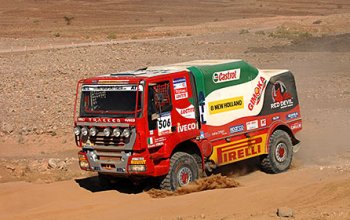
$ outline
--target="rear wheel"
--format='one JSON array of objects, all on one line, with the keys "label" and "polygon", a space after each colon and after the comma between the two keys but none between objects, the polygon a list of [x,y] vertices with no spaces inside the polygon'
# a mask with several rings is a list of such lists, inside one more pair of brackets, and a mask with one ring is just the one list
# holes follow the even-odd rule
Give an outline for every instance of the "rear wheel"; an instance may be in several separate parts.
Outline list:
[{"label": "rear wheel", "polygon": [[170,162],[170,168],[168,173],[161,182],[160,187],[167,190],[173,191],[182,186],[194,181],[194,180],[198,179],[199,175],[199,170],[198,165],[196,160],[192,155],[182,152],[177,152],[171,157]]},{"label": "rear wheel", "polygon": [[269,173],[278,173],[283,172],[289,169],[290,165],[291,165],[293,153],[292,146],[292,142],[290,136],[284,131],[280,130],[276,130],[270,137],[269,144],[269,151],[268,155],[265,155],[261,157],[261,169],[266,172]]}]

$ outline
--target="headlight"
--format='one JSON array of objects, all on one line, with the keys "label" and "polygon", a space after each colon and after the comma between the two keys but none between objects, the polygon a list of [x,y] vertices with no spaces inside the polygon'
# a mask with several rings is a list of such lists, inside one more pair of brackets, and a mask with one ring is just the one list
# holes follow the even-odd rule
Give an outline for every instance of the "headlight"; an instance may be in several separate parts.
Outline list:
[{"label": "headlight", "polygon": [[80,127],[75,127],[74,130],[74,134],[77,136],[79,136],[81,132],[81,131]]},{"label": "headlight", "polygon": [[83,136],[87,136],[88,134],[88,128],[87,127],[83,127],[81,130],[81,132]]},{"label": "headlight", "polygon": [[111,135],[111,129],[108,127],[103,130],[105,131],[103,131],[105,136],[108,137]]},{"label": "headlight", "polygon": [[123,131],[122,136],[126,138],[130,137],[130,130],[127,128],[126,127]]},{"label": "headlight", "polygon": [[89,132],[91,136],[96,136],[97,133],[97,129],[95,127],[91,127],[93,128],[90,128]]},{"label": "headlight", "polygon": [[119,128],[115,128],[113,131],[113,135],[116,137],[119,137],[121,134],[121,130]]},{"label": "headlight", "polygon": [[80,152],[78,155],[80,168],[83,170],[89,170],[90,168],[90,166],[86,156],[86,153]]}]

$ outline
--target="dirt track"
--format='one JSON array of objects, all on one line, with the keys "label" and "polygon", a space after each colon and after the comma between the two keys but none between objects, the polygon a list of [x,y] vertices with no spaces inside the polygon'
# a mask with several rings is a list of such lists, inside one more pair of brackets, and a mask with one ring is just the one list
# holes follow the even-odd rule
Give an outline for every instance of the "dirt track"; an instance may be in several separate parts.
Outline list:
[{"label": "dirt track", "polygon": [[[66,1],[66,6],[60,1],[26,1],[20,6],[13,1],[0,0],[0,50],[9,50],[13,48],[57,46],[96,42],[105,42],[109,34],[116,33],[116,40],[127,39],[123,44],[100,45],[29,51],[0,53],[0,219],[202,219],[276,219],[276,209],[285,206],[292,208],[296,219],[350,219],[350,147],[348,139],[350,127],[350,4],[345,1],[301,1],[297,2],[279,1],[275,4],[269,1],[221,2],[212,3],[191,1],[184,7],[177,0],[166,6],[155,1],[150,4],[122,2],[113,4],[109,1],[104,1],[99,4],[94,1],[82,1],[78,17],[76,1]],[[180,196],[155,199],[142,190],[148,190],[148,186],[136,188],[124,185],[108,190],[98,188],[95,178],[79,171],[75,158],[77,150],[71,132],[73,104],[76,81],[81,78],[108,72],[139,68],[143,66],[164,64],[199,59],[215,59],[241,58],[260,68],[278,68],[289,69],[295,74],[302,111],[304,129],[299,136],[303,147],[295,156],[293,167],[289,172],[277,175],[267,175],[257,170],[254,161],[221,168],[222,173],[236,180],[242,185],[236,188],[212,190]],[[47,169],[48,158],[58,158],[65,161],[67,167],[61,170]],[[144,37],[156,37],[182,36],[176,39],[143,41]],[[91,4],[96,8],[94,16],[82,16]],[[67,14],[75,15],[71,25],[66,25],[62,17]],[[178,16],[184,10],[190,15],[186,20]],[[218,13],[205,16],[209,8]],[[121,12],[117,15],[110,13],[117,8]],[[62,33],[60,37],[51,36],[58,31]],[[121,19],[118,15],[125,15],[130,19]],[[106,17],[110,18],[105,26],[103,21]],[[137,8],[134,4],[143,5]]]},{"label": "dirt track", "polygon": [[131,194],[115,191],[117,190],[99,191],[92,179],[76,180],[82,185],[89,185],[88,189],[80,187],[78,183],[71,181],[58,182],[46,185],[25,183],[20,182],[3,184],[0,190],[1,196],[0,200],[3,204],[0,209],[2,212],[1,219],[114,219],[221,219],[276,219],[276,207],[286,206],[293,207],[295,214],[295,219],[350,219],[349,204],[350,191],[348,183],[350,179],[349,175],[330,168],[322,171],[311,168],[303,168],[279,175],[268,175],[258,172],[239,178],[242,186],[237,188],[206,191],[182,196],[157,199],[152,199],[147,193]]}]

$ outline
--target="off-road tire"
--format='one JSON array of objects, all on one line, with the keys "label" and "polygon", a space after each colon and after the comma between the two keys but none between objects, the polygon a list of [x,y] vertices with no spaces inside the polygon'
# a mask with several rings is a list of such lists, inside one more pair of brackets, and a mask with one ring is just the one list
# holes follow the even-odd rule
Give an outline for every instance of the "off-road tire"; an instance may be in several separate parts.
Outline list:
[{"label": "off-road tire", "polygon": [[260,166],[263,171],[267,173],[272,173],[272,174],[284,172],[284,171],[288,170],[291,164],[293,155],[292,142],[290,136],[284,131],[280,130],[276,130],[270,137],[269,142],[269,151],[267,155],[261,156]]},{"label": "off-road tire", "polygon": [[203,169],[202,162],[202,157],[200,155],[196,154],[191,154],[195,159],[197,163],[198,169],[198,178],[202,178],[207,176],[206,171],[205,173],[205,169]]},{"label": "off-road tire", "polygon": [[199,170],[197,162],[195,158],[191,155],[187,153],[183,152],[177,152],[172,155],[172,156],[170,160],[170,168],[168,173],[162,180],[160,184],[160,188],[166,190],[173,191],[182,186],[197,179],[198,179],[200,170]]}]

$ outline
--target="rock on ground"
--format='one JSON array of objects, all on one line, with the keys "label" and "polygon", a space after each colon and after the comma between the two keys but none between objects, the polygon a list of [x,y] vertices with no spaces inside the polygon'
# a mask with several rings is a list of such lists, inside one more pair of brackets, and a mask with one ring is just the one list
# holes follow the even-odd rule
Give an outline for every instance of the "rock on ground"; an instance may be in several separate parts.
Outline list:
[{"label": "rock on ground", "polygon": [[291,208],[285,207],[281,207],[277,209],[277,216],[282,217],[293,217],[293,210]]}]

